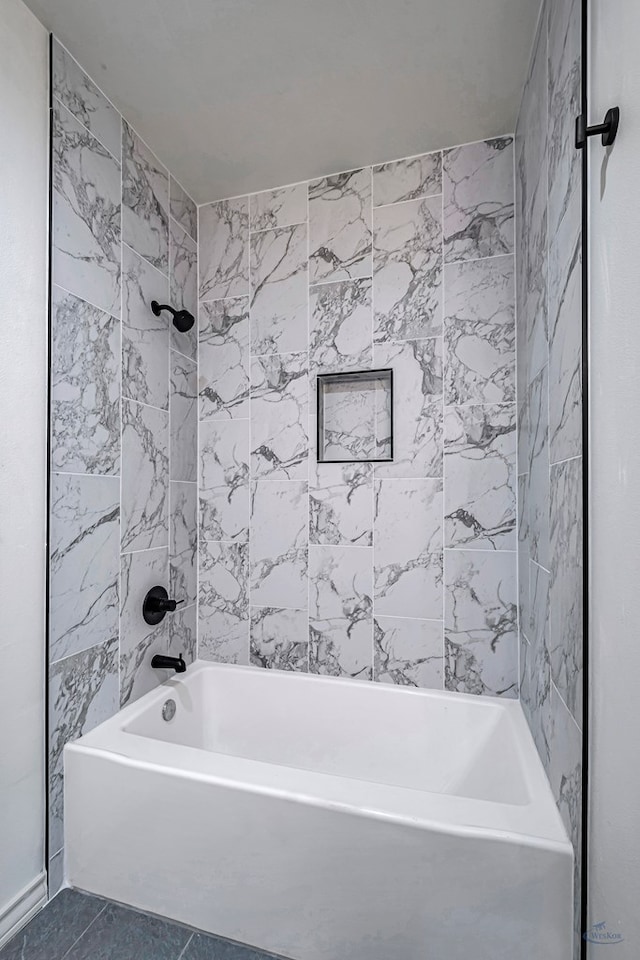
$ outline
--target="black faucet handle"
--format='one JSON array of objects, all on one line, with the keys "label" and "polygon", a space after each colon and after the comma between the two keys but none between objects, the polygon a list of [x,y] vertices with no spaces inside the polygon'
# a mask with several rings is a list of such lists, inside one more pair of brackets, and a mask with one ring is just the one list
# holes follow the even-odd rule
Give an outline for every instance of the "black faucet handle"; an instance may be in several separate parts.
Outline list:
[{"label": "black faucet handle", "polygon": [[156,625],[163,620],[167,612],[174,612],[178,604],[184,603],[184,600],[177,600],[169,598],[167,591],[163,586],[154,586],[148,592],[143,603],[143,615],[145,622],[151,625]]}]

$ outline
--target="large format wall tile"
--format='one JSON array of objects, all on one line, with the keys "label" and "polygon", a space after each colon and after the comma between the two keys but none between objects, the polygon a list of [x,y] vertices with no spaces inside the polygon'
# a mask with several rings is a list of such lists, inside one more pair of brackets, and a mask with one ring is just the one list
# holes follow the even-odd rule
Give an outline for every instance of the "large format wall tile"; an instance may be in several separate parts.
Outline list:
[{"label": "large format wall tile", "polygon": [[138,253],[167,275],[169,266],[168,237],[169,183],[168,172],[132,128],[123,120],[122,129],[122,172],[123,240]]},{"label": "large format wall tile", "polygon": [[169,345],[169,322],[166,312],[157,317],[153,313],[150,306],[152,299],[166,304],[168,296],[168,280],[162,273],[128,247],[123,245],[122,351],[123,355],[122,388],[123,397],[164,409],[168,408],[169,396],[169,375],[167,361]]},{"label": "large format wall tile", "polygon": [[242,197],[205,205],[199,208],[199,296],[202,301],[249,295],[249,246],[248,197]]},{"label": "large format wall tile", "polygon": [[471,551],[447,550],[445,557],[445,685],[447,689],[468,693],[498,696],[518,697],[517,587],[514,554],[509,552],[482,553]]},{"label": "large format wall tile", "polygon": [[529,518],[529,548],[531,558],[546,569],[550,567],[549,554],[549,455],[548,432],[548,371],[546,366],[531,385],[529,395],[529,462],[528,467],[529,481],[527,495]]},{"label": "large format wall tile", "polygon": [[250,260],[251,270],[251,299],[250,306],[251,328],[251,345],[253,354],[280,353],[307,349],[307,224],[265,231],[252,235]]},{"label": "large format wall tile", "polygon": [[583,626],[583,553],[582,488],[582,458],[577,458],[551,466],[550,485],[550,542],[551,564],[550,613],[550,654],[553,679],[559,692],[578,723],[582,717],[583,652],[582,648]]},{"label": "large format wall tile", "polygon": [[198,237],[197,230],[197,207],[193,200],[186,192],[174,177],[170,175],[169,182],[169,209],[170,215],[189,235],[193,240],[197,241]]},{"label": "large format wall tile", "polygon": [[516,549],[516,404],[485,406],[448,407],[445,414],[445,546],[495,550]]},{"label": "large format wall tile", "polygon": [[195,363],[180,354],[172,351],[170,359],[171,369],[170,422],[170,462],[171,480],[197,481],[197,367]]},{"label": "large format wall tile", "polygon": [[413,339],[439,335],[442,331],[442,204],[440,196],[377,208],[374,213],[374,337],[377,341]]},{"label": "large format wall tile", "polygon": [[302,609],[307,608],[308,496],[308,484],[304,481],[260,481],[252,483],[251,498],[251,599],[254,604],[263,606]]},{"label": "large format wall tile", "polygon": [[181,332],[171,323],[171,344],[174,349],[193,359],[196,359],[197,343],[198,281],[197,266],[197,243],[170,217],[169,224],[169,255],[170,297],[171,305],[177,310],[188,310],[196,321],[189,331]]},{"label": "large format wall tile", "polygon": [[120,485],[119,478],[54,474],[51,483],[50,622],[50,658],[52,662],[93,646],[118,638],[118,596]]},{"label": "large format wall tile", "polygon": [[442,617],[442,481],[421,479],[375,480],[374,550],[375,592],[375,615],[436,619]]},{"label": "large format wall tile", "polygon": [[120,701],[122,706],[151,690],[168,676],[165,672],[151,668],[151,659],[155,653],[166,653],[168,646],[168,617],[156,626],[147,625],[142,616],[142,607],[145,596],[152,586],[163,586],[167,591],[169,586],[168,553],[167,548],[147,550],[123,555],[121,559],[120,662]]},{"label": "large format wall tile", "polygon": [[393,462],[375,464],[376,477],[441,477],[443,472],[442,338],[429,339],[390,344],[376,344],[374,348],[374,363],[377,368],[392,368],[394,372],[394,455]]},{"label": "large format wall tile", "polygon": [[409,686],[442,689],[444,681],[444,636],[442,620],[419,620],[375,615],[374,624],[374,680],[381,682]]},{"label": "large format wall tile", "polygon": [[510,256],[450,264],[445,266],[445,319],[444,323],[446,362],[445,402],[449,404],[494,403],[513,401],[515,397],[515,310],[514,257]]},{"label": "large format wall tile", "polygon": [[186,663],[193,663],[197,658],[197,617],[198,609],[196,603],[186,607],[182,606],[177,608],[173,615],[169,624],[168,653],[173,656],[182,655]]},{"label": "large format wall tile", "polygon": [[372,366],[372,282],[370,278],[321,284],[311,287],[309,291],[309,358],[310,370],[314,376],[320,373],[367,369]]},{"label": "large format wall tile", "polygon": [[200,304],[199,326],[199,415],[201,420],[249,418],[249,403],[250,379],[249,368],[249,302],[247,297],[215,301]]},{"label": "large format wall tile", "polygon": [[169,542],[170,570],[170,597],[184,602],[185,608],[197,601],[197,483],[170,482],[170,538]]},{"label": "large format wall tile", "polygon": [[115,158],[120,159],[121,141],[120,115],[93,82],[58,41],[53,37],[52,46],[52,66],[53,96],[57,98],[83,126],[87,128]]},{"label": "large format wall tile", "polygon": [[253,358],[251,369],[251,470],[253,478],[287,479],[294,480],[308,478],[307,458],[308,450],[308,395],[307,352],[296,354],[262,356]]},{"label": "large format wall tile", "polygon": [[550,574],[533,561],[529,568],[529,590],[531,598],[530,637],[528,672],[528,686],[530,710],[529,724],[540,757],[548,774],[550,765],[550,746],[552,727],[551,704],[551,669],[549,648],[550,642]]},{"label": "large format wall tile", "polygon": [[303,223],[307,221],[307,186],[306,181],[279,189],[257,193],[250,196],[250,227],[253,232]]},{"label": "large format wall tile", "polygon": [[310,253],[309,270],[311,282],[326,281],[371,276],[372,265],[371,256],[371,168],[364,168],[312,181],[309,185],[309,249]]},{"label": "large format wall tile", "polygon": [[251,606],[250,642],[250,658],[253,665],[271,669],[290,670],[307,673],[309,660],[308,621],[307,611]]},{"label": "large format wall tile", "polygon": [[168,412],[126,400],[122,404],[123,429],[122,434],[122,456],[123,460],[121,497],[122,523],[122,551],[144,550],[168,545],[168,450],[169,446],[168,429]]},{"label": "large format wall tile", "polygon": [[54,470],[94,474],[118,474],[120,469],[120,368],[119,323],[115,318],[54,286],[52,290],[51,411],[51,465]]},{"label": "large format wall tile", "polygon": [[372,553],[370,548],[332,546],[311,546],[309,553],[309,655],[310,669],[313,673],[372,679],[372,605],[373,586]]},{"label": "large format wall tile", "polygon": [[579,194],[581,156],[574,146],[574,129],[575,117],[581,113],[581,5],[579,0],[555,0],[547,4],[548,22],[548,95],[549,139],[549,234],[551,239],[556,235],[562,220],[571,204],[571,194],[576,190]]},{"label": "large format wall tile", "polygon": [[442,190],[442,156],[441,151],[399,160],[379,165],[373,167],[373,198],[374,206],[390,204],[441,194]]},{"label": "large format wall tile", "polygon": [[373,541],[373,465],[369,463],[327,464],[314,462],[310,470],[309,505],[309,536],[311,544],[338,544],[354,546],[371,546]]},{"label": "large format wall tile", "polygon": [[61,106],[55,106],[52,112],[53,164],[53,227],[52,278],[55,283],[85,300],[116,316],[120,314],[120,250],[121,228],[120,184],[121,176],[120,165],[102,145]]},{"label": "large format wall tile", "polygon": [[513,252],[514,241],[513,141],[511,137],[503,137],[445,150],[443,156],[444,253],[447,262],[493,256]]},{"label": "large format wall tile", "polygon": [[199,599],[199,656],[204,659],[245,664],[249,663],[249,612],[248,585],[249,545],[245,543],[217,543],[200,541]]},{"label": "large format wall tile", "polygon": [[245,420],[230,421],[208,421],[200,424],[200,462],[199,467],[200,533],[201,539],[224,541],[246,541],[249,537],[250,494],[249,489],[249,421]]},{"label": "large format wall tile", "polygon": [[58,851],[63,845],[63,748],[66,743],[88,732],[100,723],[116,713],[119,707],[118,688],[118,642],[114,639],[51,664],[49,676],[50,743],[49,748],[49,844],[52,851]]}]

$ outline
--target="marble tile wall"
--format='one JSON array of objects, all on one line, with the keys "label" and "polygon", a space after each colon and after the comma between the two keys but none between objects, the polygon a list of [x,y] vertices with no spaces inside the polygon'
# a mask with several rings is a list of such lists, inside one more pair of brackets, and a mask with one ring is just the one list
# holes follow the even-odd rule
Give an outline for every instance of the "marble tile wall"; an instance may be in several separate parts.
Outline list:
[{"label": "marble tile wall", "polygon": [[[52,350],[51,362],[50,647],[50,857],[60,883],[63,836],[63,747],[163,679],[149,664],[153,652],[171,650],[193,660],[196,646],[197,550],[197,329],[180,335],[164,316],[155,318],[148,307],[152,298],[197,313],[197,213],[195,204],[67,52],[54,39],[52,53],[53,218],[51,320]],[[176,615],[154,629],[145,625],[140,608],[147,589],[160,583],[185,602]]]},{"label": "marble tile wall", "polygon": [[[518,697],[516,465],[516,398],[513,139],[505,136],[255,194],[206,204],[199,208],[199,655],[204,658],[278,669],[507,697]],[[389,463],[318,463],[316,457],[316,375],[388,367],[395,371],[395,459]]]},{"label": "marble tile wall", "polygon": [[516,210],[518,422],[519,529],[518,534],[521,700],[576,855],[575,886],[575,958],[580,952],[579,903],[581,811],[583,600],[582,537],[581,256],[581,185],[580,154],[573,147],[572,125],[580,111],[581,45],[580,4],[575,0],[544,0],[516,132]]}]

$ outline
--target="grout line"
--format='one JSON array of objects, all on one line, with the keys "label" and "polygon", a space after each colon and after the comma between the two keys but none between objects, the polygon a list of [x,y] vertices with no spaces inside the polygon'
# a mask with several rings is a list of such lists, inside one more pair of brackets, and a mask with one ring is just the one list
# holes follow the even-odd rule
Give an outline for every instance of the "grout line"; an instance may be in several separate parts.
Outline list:
[{"label": "grout line", "polygon": [[373,204],[373,211],[383,210],[393,207],[397,207],[411,203],[418,203],[426,199],[436,199],[442,196],[443,192],[442,189],[430,193],[420,194],[419,196],[401,199],[381,204]]},{"label": "grout line", "polygon": [[[56,106],[61,107],[78,126],[82,129],[97,143],[102,147],[115,162],[119,162],[116,156],[106,144],[98,137],[96,133],[84,124],[57,95],[52,90],[52,109],[55,110]],[[100,93],[103,92],[94,84]]]},{"label": "grout line", "polygon": [[68,956],[74,948],[85,935],[93,925],[102,915],[108,906],[108,902],[104,902],[104,905],[98,913],[87,926],[80,935],[71,945],[67,951],[62,955],[61,960]]},{"label": "grout line", "polygon": [[[456,260],[446,260],[443,265],[444,267],[463,264],[498,260],[512,258],[515,262],[515,248],[513,251],[505,253],[491,255],[487,256]],[[515,197],[514,199],[514,222],[515,220]]]},{"label": "grout line", "polygon": [[176,960],[182,960],[186,953],[189,946],[195,935],[192,931]]},{"label": "grout line", "polygon": [[52,280],[52,288],[56,288],[66,294],[71,296],[106,315],[120,322],[120,316],[110,311],[79,295],[73,291]]},{"label": "grout line", "polygon": [[[121,238],[121,245],[124,252],[124,248],[128,249],[131,253],[145,264],[150,267],[162,277],[168,284],[170,277],[169,278],[170,266],[168,266],[168,272],[165,273],[158,267],[128,243]],[[123,267],[124,265],[124,257],[121,258],[121,277],[124,273]],[[124,209],[124,202],[121,200],[121,208]],[[124,287],[124,283],[121,283],[121,287]],[[169,257],[169,265],[170,263],[170,255]]]},{"label": "grout line", "polygon": [[120,479],[120,474],[102,474],[96,473],[94,474],[60,470],[56,469],[52,469],[50,472],[52,476],[62,476],[60,477],[71,476],[82,477],[99,479],[116,480]]}]

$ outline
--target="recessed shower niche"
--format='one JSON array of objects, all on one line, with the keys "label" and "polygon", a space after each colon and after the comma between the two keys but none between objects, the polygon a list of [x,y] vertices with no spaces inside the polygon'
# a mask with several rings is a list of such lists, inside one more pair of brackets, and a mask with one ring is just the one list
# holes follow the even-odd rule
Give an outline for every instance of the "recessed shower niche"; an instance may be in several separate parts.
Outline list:
[{"label": "recessed shower niche", "polygon": [[381,369],[335,374],[319,375],[317,379],[317,457],[319,462],[384,462],[393,460],[393,369]]}]

